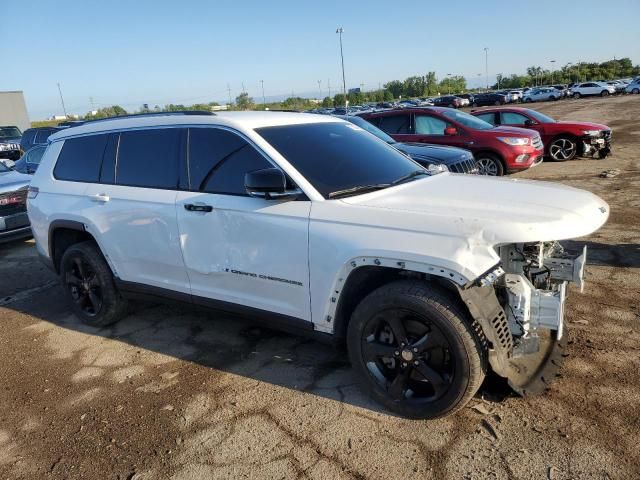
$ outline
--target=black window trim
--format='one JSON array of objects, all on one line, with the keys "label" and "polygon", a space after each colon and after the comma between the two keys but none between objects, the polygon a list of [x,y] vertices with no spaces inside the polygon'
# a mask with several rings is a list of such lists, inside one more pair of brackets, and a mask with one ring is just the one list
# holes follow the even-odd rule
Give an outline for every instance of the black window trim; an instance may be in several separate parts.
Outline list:
[{"label": "black window trim", "polygon": [[[97,182],[76,180],[58,179],[53,172],[58,161],[60,153],[58,155],[53,166],[52,174],[57,181],[135,188],[141,188],[157,190],[183,191],[213,195],[221,195],[251,197],[247,194],[217,193],[202,192],[190,189],[190,180],[187,181],[188,188],[167,188],[142,186],[122,185],[117,185],[117,167],[119,155],[120,141],[120,134],[125,132],[155,129],[178,128],[186,130],[186,134],[187,140],[183,146],[186,150],[186,154],[182,156],[181,161],[186,160],[188,176],[190,173],[189,163],[188,132],[191,128],[214,128],[226,130],[239,136],[246,141],[254,148],[274,167],[282,171],[285,176],[295,187],[300,189],[304,193],[297,200],[309,200],[308,195],[295,182],[280,165],[279,165],[250,138],[242,132],[226,125],[216,124],[173,124],[169,125],[160,125],[104,130],[73,135],[63,137],[52,142],[47,142],[51,145],[71,139],[107,134],[118,134],[118,139],[114,167],[115,171],[114,176],[114,183],[106,183],[99,180]],[[100,167],[100,175],[101,177],[104,159],[104,152]],[[181,166],[179,173],[180,177],[183,174]]]}]

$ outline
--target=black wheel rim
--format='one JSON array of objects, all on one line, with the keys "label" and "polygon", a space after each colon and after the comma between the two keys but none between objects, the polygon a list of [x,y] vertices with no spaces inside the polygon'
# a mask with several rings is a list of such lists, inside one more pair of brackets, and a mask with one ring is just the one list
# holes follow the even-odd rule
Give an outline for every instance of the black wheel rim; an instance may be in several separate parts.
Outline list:
[{"label": "black wheel rim", "polygon": [[370,375],[377,384],[393,401],[419,405],[434,402],[446,394],[454,378],[455,366],[450,354],[451,348],[449,341],[439,328],[428,319],[409,310],[389,309],[381,312],[370,319],[363,333],[361,344],[363,361]]},{"label": "black wheel rim", "polygon": [[98,314],[102,306],[102,294],[100,284],[96,273],[90,264],[80,257],[75,257],[71,259],[65,275],[65,283],[75,304],[88,316],[94,316]]}]

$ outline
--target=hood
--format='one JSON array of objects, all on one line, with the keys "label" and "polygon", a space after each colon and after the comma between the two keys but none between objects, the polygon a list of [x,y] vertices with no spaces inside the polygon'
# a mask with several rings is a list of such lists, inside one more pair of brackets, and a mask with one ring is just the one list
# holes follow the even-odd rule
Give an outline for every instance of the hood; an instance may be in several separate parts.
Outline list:
[{"label": "hood", "polygon": [[405,153],[412,157],[429,160],[435,163],[442,163],[448,165],[454,164],[468,158],[472,158],[472,154],[468,151],[457,147],[450,147],[428,144],[406,142],[408,143],[395,143],[394,146]]},{"label": "hood", "polygon": [[539,135],[534,130],[524,128],[507,126],[497,126],[492,129],[486,130],[476,130],[476,132],[482,133],[505,134],[512,135],[525,136],[530,138]]},{"label": "hood", "polygon": [[4,144],[12,143],[19,144],[21,140],[21,139],[20,135],[19,137],[6,137],[0,138],[0,143],[6,143]]},{"label": "hood", "polygon": [[28,186],[30,182],[32,177],[12,170],[8,172],[0,172],[0,193],[4,193],[16,190]]},{"label": "hood", "polygon": [[446,241],[446,237],[461,237],[469,245],[497,245],[511,243],[559,240],[579,237],[592,233],[605,223],[609,214],[609,205],[592,193],[559,184],[527,180],[494,178],[482,176],[443,173],[367,194],[346,198],[343,202],[369,210],[360,214],[385,227],[432,234]]},{"label": "hood", "polygon": [[556,124],[565,125],[582,128],[586,130],[611,130],[611,128],[606,125],[588,122],[561,121],[557,121]]}]

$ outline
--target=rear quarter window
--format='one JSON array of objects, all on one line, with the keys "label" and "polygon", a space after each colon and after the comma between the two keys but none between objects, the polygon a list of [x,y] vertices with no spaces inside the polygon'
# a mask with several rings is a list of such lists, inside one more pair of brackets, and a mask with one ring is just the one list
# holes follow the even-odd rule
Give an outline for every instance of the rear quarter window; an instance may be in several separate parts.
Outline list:
[{"label": "rear quarter window", "polygon": [[54,169],[54,177],[59,180],[96,183],[99,179],[101,166],[108,135],[103,134],[74,138],[70,138],[65,140]]}]

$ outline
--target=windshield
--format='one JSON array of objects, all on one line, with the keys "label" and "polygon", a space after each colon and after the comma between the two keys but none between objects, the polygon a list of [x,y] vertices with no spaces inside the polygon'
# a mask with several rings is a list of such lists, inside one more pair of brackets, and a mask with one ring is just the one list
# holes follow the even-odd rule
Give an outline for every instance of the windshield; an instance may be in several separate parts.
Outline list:
[{"label": "windshield", "polygon": [[20,130],[16,127],[0,127],[0,139],[16,138],[21,136],[21,134]]},{"label": "windshield", "polygon": [[448,118],[461,124],[466,127],[478,130],[488,130],[494,128],[494,125],[487,122],[469,114],[455,110],[446,110],[441,113]]},{"label": "windshield", "polygon": [[259,128],[255,130],[270,144],[320,192],[327,199],[330,193],[358,187],[388,185],[402,177],[422,168],[395,148],[379,140],[359,127],[350,123],[344,122],[326,123],[325,122]]},{"label": "windshield", "polygon": [[542,123],[553,123],[557,122],[554,119],[539,112],[534,110],[529,110],[529,114],[537,120]]},{"label": "windshield", "polygon": [[396,141],[386,133],[375,126],[366,120],[360,117],[354,116],[340,116],[341,119],[346,120],[360,127],[384,141],[390,144],[396,143]]}]

